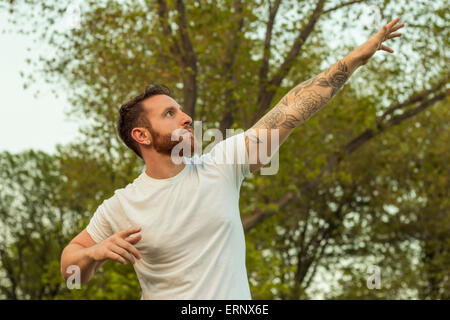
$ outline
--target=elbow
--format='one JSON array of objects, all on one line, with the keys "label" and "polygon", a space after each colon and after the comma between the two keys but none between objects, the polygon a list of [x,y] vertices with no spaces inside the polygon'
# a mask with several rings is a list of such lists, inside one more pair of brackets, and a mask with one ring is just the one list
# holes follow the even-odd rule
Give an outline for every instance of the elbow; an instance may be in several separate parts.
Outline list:
[{"label": "elbow", "polygon": [[69,265],[65,270],[62,266],[60,271],[62,277],[69,287],[70,286],[71,286],[79,284],[86,284],[89,280],[91,278],[83,277],[81,272],[78,266],[73,266]]},{"label": "elbow", "polygon": [[66,274],[65,269],[65,264],[63,260],[64,254],[64,249],[61,255],[60,262],[60,271],[62,278],[63,276],[64,281],[68,281],[67,280],[69,276],[69,275]]},{"label": "elbow", "polygon": [[84,279],[81,271],[79,266],[70,262],[67,255],[65,257],[64,252],[61,256],[60,265],[60,272],[62,277],[69,287],[69,283],[74,284],[82,284],[86,283],[89,279]]},{"label": "elbow", "polygon": [[60,271],[62,276],[65,282],[66,281],[67,281],[70,276],[71,275],[67,273],[67,255],[65,255],[66,248],[64,248],[61,254],[60,261]]},{"label": "elbow", "polygon": [[71,274],[66,271],[68,271],[66,267],[66,265],[61,258],[61,263],[60,261],[61,266],[60,270],[62,278],[65,280],[63,281],[67,281],[71,275]]}]

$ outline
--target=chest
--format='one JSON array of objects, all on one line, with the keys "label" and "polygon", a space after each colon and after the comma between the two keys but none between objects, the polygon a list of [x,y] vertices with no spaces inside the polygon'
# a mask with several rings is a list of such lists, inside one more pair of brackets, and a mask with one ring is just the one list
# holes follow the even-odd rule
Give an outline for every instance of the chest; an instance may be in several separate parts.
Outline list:
[{"label": "chest", "polygon": [[173,260],[180,260],[187,255],[197,255],[208,245],[214,245],[214,241],[221,241],[232,233],[237,228],[242,228],[238,205],[239,196],[232,187],[219,180],[215,182],[199,180],[198,183],[180,184],[154,194],[145,205],[145,210],[138,211],[126,210],[127,213],[135,213],[129,215],[128,219],[132,221],[133,225],[142,227],[142,239],[135,246],[149,263],[168,263]]}]

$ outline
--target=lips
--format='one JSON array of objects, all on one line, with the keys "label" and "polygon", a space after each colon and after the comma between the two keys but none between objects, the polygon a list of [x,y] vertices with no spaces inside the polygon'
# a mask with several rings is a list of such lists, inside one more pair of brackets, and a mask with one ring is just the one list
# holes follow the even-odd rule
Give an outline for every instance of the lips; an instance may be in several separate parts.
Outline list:
[{"label": "lips", "polygon": [[193,134],[193,130],[192,129],[188,129],[187,128],[183,129],[183,134],[187,132],[191,133],[192,134]]}]

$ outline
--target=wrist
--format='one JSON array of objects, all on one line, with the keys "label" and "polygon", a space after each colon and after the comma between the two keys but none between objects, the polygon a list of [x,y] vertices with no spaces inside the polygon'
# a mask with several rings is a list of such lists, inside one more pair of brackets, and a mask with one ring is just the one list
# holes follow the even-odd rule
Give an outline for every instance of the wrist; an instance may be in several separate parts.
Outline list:
[{"label": "wrist", "polygon": [[350,53],[347,57],[348,57],[348,61],[347,63],[353,67],[355,69],[367,63],[367,61],[365,61],[364,56],[361,51],[359,47],[358,47]]},{"label": "wrist", "polygon": [[96,244],[92,246],[88,247],[85,248],[85,255],[91,263],[92,262],[98,261],[96,260],[94,252]]}]

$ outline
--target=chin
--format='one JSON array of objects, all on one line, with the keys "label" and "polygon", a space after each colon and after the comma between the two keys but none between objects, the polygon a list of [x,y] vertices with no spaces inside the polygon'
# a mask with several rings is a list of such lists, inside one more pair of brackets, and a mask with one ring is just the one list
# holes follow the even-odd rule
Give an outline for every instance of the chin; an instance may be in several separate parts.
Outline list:
[{"label": "chin", "polygon": [[[193,136],[192,136],[189,142],[189,146],[182,142],[184,141],[180,141],[180,143],[183,143],[183,148],[180,149],[179,155],[183,157],[192,157],[194,154],[196,144],[197,145]],[[184,150],[190,149],[190,153],[189,155],[185,155],[184,152]]]}]

